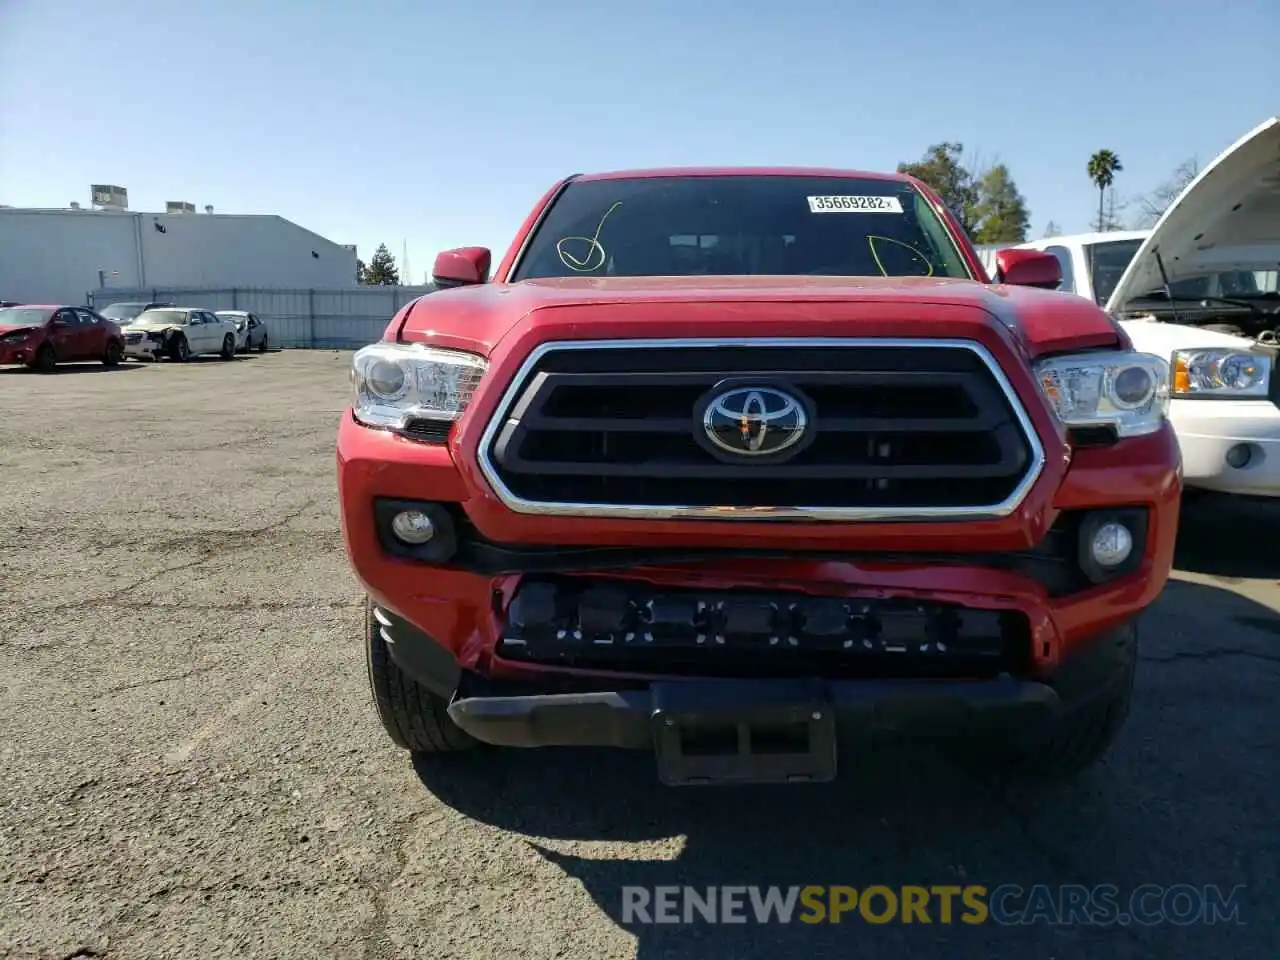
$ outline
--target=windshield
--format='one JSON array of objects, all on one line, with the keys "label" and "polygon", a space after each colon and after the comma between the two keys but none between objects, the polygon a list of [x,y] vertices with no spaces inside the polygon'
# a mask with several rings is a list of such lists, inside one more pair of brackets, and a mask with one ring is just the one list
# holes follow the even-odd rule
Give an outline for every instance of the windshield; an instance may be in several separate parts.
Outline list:
[{"label": "windshield", "polygon": [[44,324],[52,314],[52,310],[39,308],[23,307],[10,307],[8,308],[0,308],[0,326],[35,326]]},{"label": "windshield", "polygon": [[145,309],[146,303],[116,303],[108,306],[100,312],[103,317],[118,321],[127,321],[132,319]]},{"label": "windshield", "polygon": [[1145,240],[1138,239],[1107,241],[1084,245],[1084,253],[1086,262],[1089,266],[1092,288],[1095,300],[1100,305],[1105,304],[1110,298],[1129,264]]},{"label": "windshield", "polygon": [[833,177],[727,175],[592,180],[571,183],[557,199],[533,237],[512,280],[553,277],[617,277],[722,275],[929,276],[972,279],[962,256],[930,205],[911,185],[895,181]]},{"label": "windshield", "polygon": [[169,309],[152,309],[139,314],[136,319],[138,323],[185,324],[187,316],[186,311]]}]

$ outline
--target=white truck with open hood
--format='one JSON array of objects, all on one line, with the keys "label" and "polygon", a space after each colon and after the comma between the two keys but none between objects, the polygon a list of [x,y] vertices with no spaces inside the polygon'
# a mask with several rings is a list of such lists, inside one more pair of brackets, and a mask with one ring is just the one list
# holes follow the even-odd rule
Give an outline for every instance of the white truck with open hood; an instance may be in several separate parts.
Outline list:
[{"label": "white truck with open hood", "polygon": [[1226,493],[1280,497],[1280,374],[1275,370],[1280,336],[1280,118],[1272,118],[1255,128],[1217,157],[1183,190],[1151,230],[1044,237],[1018,246],[1052,252],[1062,264],[1062,290],[1095,300],[1118,319],[1137,349],[1167,358],[1172,366],[1170,416],[1182,448],[1184,481],[1187,487]]}]

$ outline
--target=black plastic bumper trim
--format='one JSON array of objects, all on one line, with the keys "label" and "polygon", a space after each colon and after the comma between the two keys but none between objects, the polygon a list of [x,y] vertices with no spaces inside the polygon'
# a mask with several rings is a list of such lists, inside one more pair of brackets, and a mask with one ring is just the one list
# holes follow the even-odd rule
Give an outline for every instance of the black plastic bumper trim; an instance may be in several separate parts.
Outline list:
[{"label": "black plastic bumper trim", "polygon": [[[646,689],[524,696],[465,697],[452,702],[448,712],[457,725],[482,742],[509,747],[591,746],[649,749],[655,747],[654,718],[662,716],[664,699],[678,691],[680,702],[721,703],[732,698],[737,704],[732,717],[749,724],[789,701],[773,693],[794,689],[784,680],[698,680],[666,681]],[[1051,718],[1062,709],[1057,693],[1046,684],[1006,677],[991,680],[951,682],[923,681],[849,681],[815,682],[816,689],[792,701],[807,708],[819,703],[831,711],[837,728],[851,733],[876,729],[901,730],[920,724],[936,730],[957,731],[988,719],[1028,726]]]},{"label": "black plastic bumper trim", "polygon": [[420,685],[445,700],[452,699],[458,689],[462,675],[461,666],[455,656],[445,647],[398,615],[375,605],[373,614],[390,656],[394,663]]}]

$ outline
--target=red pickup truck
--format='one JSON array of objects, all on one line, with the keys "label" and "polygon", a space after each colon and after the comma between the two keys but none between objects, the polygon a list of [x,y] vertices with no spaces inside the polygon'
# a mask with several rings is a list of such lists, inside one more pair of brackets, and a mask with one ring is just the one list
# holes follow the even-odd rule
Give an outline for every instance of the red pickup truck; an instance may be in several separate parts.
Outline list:
[{"label": "red pickup truck", "polygon": [[830,781],[845,738],[883,730],[946,740],[989,769],[1070,777],[1104,755],[1126,719],[1135,672],[1138,617],[1161,593],[1170,571],[1181,491],[1178,445],[1167,421],[1169,381],[1165,360],[1136,352],[1112,317],[1085,300],[1057,292],[1058,261],[1037,251],[1004,250],[990,279],[958,223],[927,185],[904,175],[809,169],[694,168],[568,176],[537,203],[492,277],[487,248],[446,250],[435,262],[436,291],[402,308],[378,342],[354,354],[352,402],[337,430],[337,467],[345,548],[367,595],[367,665],[376,710],[393,743],[418,754],[498,746],[607,746],[651,750],[666,784]]}]

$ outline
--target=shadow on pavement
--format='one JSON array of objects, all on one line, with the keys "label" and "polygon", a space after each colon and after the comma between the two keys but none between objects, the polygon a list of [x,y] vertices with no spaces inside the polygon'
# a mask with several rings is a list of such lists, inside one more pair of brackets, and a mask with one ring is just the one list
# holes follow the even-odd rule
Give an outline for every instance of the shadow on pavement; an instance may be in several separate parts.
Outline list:
[{"label": "shadow on pavement", "polygon": [[[651,755],[597,750],[495,750],[414,761],[419,778],[441,802],[478,821],[525,835],[544,857],[582,885],[603,913],[636,937],[638,958],[928,957],[933,958],[1094,958],[1255,957],[1272,954],[1280,924],[1263,891],[1277,883],[1277,714],[1275,691],[1280,669],[1273,635],[1251,628],[1250,619],[1275,622],[1274,612],[1241,596],[1197,583],[1173,582],[1144,627],[1135,702],[1128,725],[1104,762],[1072,783],[1052,788],[980,779],[934,748],[889,741],[842,750],[840,780],[829,785],[735,788],[668,788],[658,784]],[[928,907],[932,923],[870,923],[854,909],[838,923],[637,924],[624,914],[624,886],[791,886],[986,886],[993,914],[984,924],[963,923],[959,897],[950,923],[943,922],[937,899]],[[1113,884],[1121,911],[1142,884],[1217,886],[1225,904],[1234,894],[1240,922],[1153,925],[1012,923],[1028,907],[1031,888]],[[574,841],[648,842],[643,847],[602,859],[578,848]],[[1001,902],[1006,911],[996,920],[994,889],[1012,883],[1023,892]],[[1196,615],[1243,625],[1203,629]],[[684,837],[678,852],[660,852],[660,841]]]},{"label": "shadow on pavement", "polygon": [[0,375],[54,376],[72,374],[99,373],[118,373],[138,369],[141,365],[125,362],[113,367],[108,367],[97,361],[87,361],[83,363],[76,363],[70,362],[57,365],[51,373],[40,373],[25,366],[10,366],[0,367]]},{"label": "shadow on pavement", "polygon": [[1206,495],[1186,501],[1182,512],[1174,567],[1180,570],[1223,578],[1280,579],[1280,500]]}]

